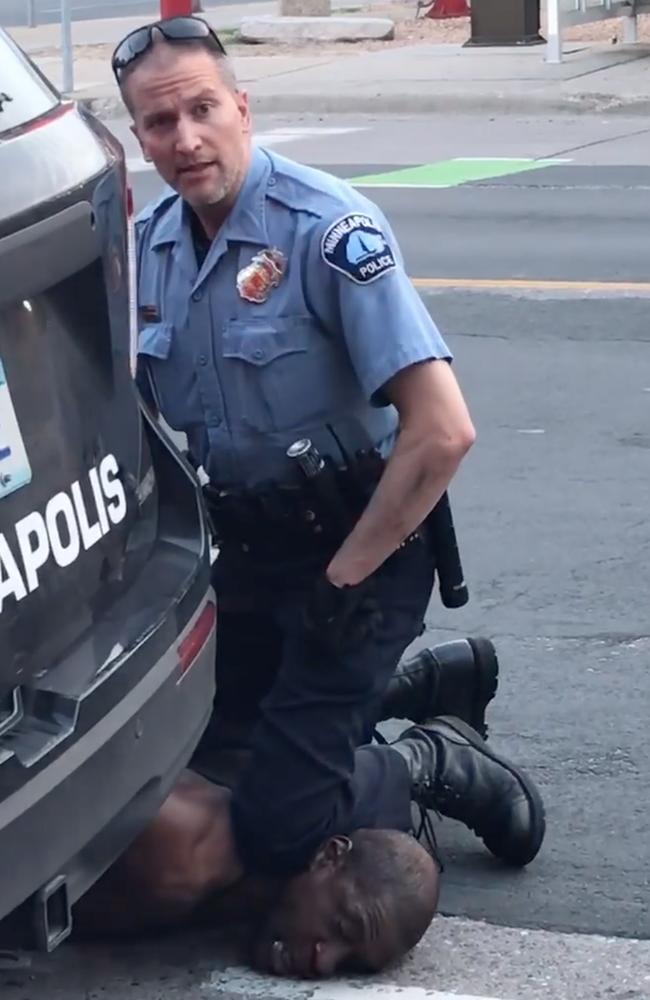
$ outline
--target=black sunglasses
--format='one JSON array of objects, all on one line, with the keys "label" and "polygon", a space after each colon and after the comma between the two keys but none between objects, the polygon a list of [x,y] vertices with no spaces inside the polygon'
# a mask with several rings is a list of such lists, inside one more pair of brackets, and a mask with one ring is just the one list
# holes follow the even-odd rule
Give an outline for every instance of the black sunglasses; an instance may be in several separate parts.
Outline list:
[{"label": "black sunglasses", "polygon": [[114,51],[111,62],[112,69],[119,84],[122,72],[136,60],[143,56],[153,46],[153,30],[158,30],[169,43],[196,40],[203,41],[225,56],[226,50],[217,35],[208,23],[202,19],[190,16],[179,16],[162,20],[138,28],[128,34],[118,45]]}]

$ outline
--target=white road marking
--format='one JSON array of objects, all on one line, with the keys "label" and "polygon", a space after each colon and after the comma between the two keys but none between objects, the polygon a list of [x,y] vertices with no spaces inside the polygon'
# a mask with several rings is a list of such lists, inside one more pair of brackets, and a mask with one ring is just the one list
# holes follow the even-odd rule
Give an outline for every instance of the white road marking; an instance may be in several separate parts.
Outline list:
[{"label": "white road marking", "polygon": [[501,1000],[499,998],[440,992],[419,987],[367,982],[363,980],[335,981],[321,984],[305,981],[286,980],[256,974],[240,967],[230,967],[211,976],[210,980],[202,985],[202,990],[222,991],[230,996],[237,995],[252,1000],[257,997],[264,1000],[347,1000]]},{"label": "white road marking", "polygon": [[311,138],[319,138],[352,133],[362,131],[368,131],[368,127],[313,127],[306,126],[293,128],[280,128],[254,134],[253,140],[263,145],[275,145],[287,142]]}]

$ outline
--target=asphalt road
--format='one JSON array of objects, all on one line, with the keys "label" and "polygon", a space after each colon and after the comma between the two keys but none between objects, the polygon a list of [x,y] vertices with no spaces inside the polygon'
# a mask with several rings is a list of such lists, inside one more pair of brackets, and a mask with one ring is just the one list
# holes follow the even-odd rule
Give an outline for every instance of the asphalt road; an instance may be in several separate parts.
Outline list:
[{"label": "asphalt road", "polygon": [[[64,950],[30,976],[17,973],[0,985],[2,1000],[80,1000],[88,998],[279,998],[423,1000],[432,989],[511,1000],[638,1000],[650,997],[650,940],[650,912],[648,705],[650,550],[647,497],[650,474],[650,288],[612,292],[598,282],[647,282],[650,245],[649,169],[633,159],[615,170],[595,155],[594,160],[447,190],[374,190],[373,196],[391,218],[412,277],[465,279],[465,287],[421,288],[424,301],[455,352],[455,366],[478,429],[478,440],[450,491],[472,600],[464,610],[448,611],[434,598],[421,644],[472,633],[492,636],[501,656],[501,684],[489,718],[492,743],[536,776],[548,805],[548,838],[540,857],[524,872],[512,873],[497,865],[473,836],[451,821],[435,822],[445,868],[440,918],[409,962],[363,990],[331,991],[245,977],[232,953],[211,936],[86,954]],[[389,166],[389,155],[374,164],[318,159],[347,176]],[[141,204],[158,185],[153,173],[133,174],[136,201]],[[285,151],[308,158],[308,148],[289,143]],[[561,289],[543,284],[548,278],[571,283]]]}]

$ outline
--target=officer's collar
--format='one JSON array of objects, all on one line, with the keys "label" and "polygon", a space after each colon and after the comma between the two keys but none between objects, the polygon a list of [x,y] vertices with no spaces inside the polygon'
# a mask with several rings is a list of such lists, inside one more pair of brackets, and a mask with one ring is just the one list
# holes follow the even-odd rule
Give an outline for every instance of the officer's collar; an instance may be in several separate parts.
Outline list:
[{"label": "officer's collar", "polygon": [[254,144],[248,171],[233,208],[223,226],[223,235],[226,240],[233,241],[259,243],[264,245],[268,244],[268,236],[266,224],[266,201],[267,187],[271,172],[271,162],[267,153]]},{"label": "officer's collar", "polygon": [[[272,169],[269,156],[260,148],[253,144],[249,168],[234,205],[222,228],[220,235],[226,240],[258,243],[264,245],[268,244],[268,237],[266,223],[266,199],[267,185]],[[157,226],[151,243],[152,249],[164,244],[180,242],[183,236],[184,227],[189,224],[188,214],[184,210],[183,198],[177,197],[169,207]]]}]

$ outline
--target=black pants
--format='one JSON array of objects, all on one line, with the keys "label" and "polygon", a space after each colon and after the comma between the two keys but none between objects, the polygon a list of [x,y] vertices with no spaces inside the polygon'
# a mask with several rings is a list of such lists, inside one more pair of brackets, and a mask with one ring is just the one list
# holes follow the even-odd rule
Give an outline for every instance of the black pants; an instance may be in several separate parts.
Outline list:
[{"label": "black pants", "polygon": [[[217,640],[217,694],[214,716],[197,754],[196,770],[204,769],[212,747],[223,747],[232,725],[253,723],[251,759],[244,769],[233,794],[232,815],[237,847],[248,871],[286,875],[306,867],[320,844],[328,837],[366,827],[411,829],[410,784],[404,759],[389,747],[365,746],[376,723],[384,691],[405,649],[420,632],[433,587],[433,560],[424,542],[416,540],[398,551],[376,572],[378,595],[384,616],[375,633],[352,651],[334,658],[324,644],[303,629],[300,612],[306,589],[313,583],[313,573],[294,567],[277,567],[265,580],[246,581],[246,572],[224,560],[215,583],[225,597],[219,613]],[[231,610],[230,597],[243,597],[242,610]],[[253,607],[244,606],[254,590]]]}]

